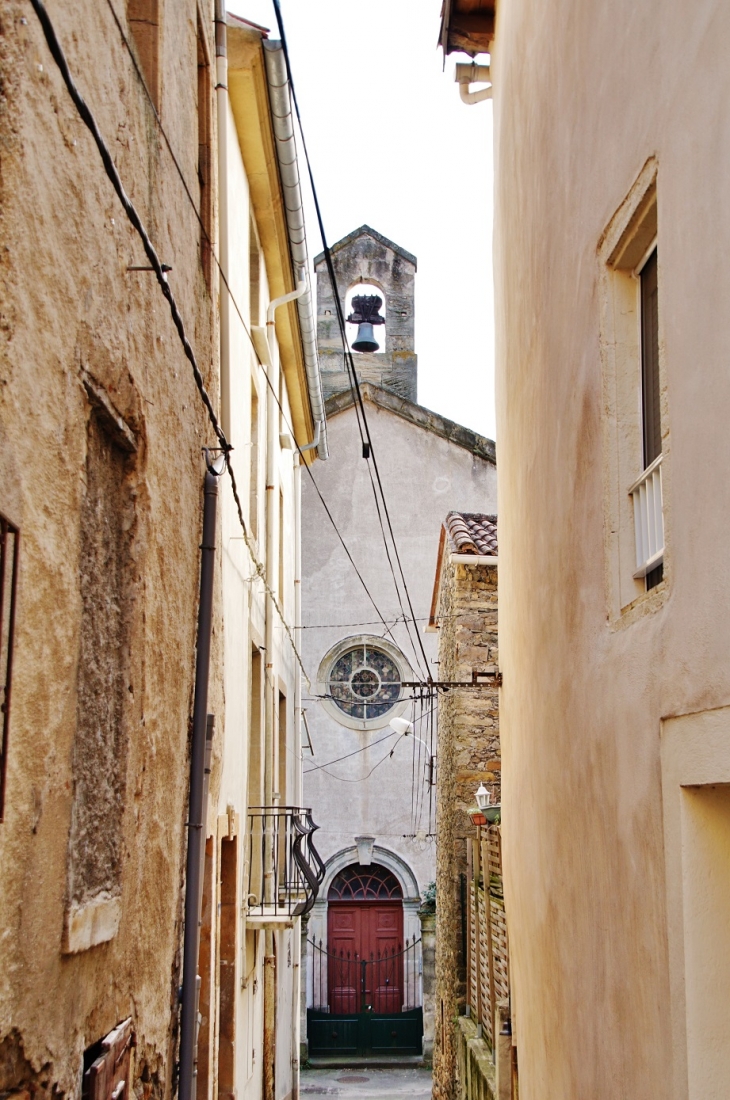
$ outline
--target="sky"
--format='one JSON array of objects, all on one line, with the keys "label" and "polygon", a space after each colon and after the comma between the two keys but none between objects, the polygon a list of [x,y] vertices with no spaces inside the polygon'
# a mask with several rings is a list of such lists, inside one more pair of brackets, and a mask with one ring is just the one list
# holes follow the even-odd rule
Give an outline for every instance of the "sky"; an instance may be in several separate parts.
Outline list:
[{"label": "sky", "polygon": [[[491,239],[492,213],[492,101],[470,106],[462,104],[454,77],[455,60],[468,61],[465,55],[450,55],[443,70],[443,54],[437,47],[441,0],[305,0],[281,0],[293,75],[329,245],[366,223],[418,257],[415,297],[419,403],[493,439],[495,431],[494,388],[494,338]],[[276,31],[272,0],[228,0],[228,10]],[[321,242],[310,202],[306,229],[310,259],[321,251]],[[301,147],[300,176],[305,176]]]}]

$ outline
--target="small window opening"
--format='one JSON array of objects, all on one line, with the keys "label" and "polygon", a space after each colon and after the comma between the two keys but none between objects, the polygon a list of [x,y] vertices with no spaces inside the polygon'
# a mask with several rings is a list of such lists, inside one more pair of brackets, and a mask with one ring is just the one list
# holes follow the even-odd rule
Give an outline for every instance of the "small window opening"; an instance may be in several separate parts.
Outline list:
[{"label": "small window opening", "polygon": [[249,228],[249,297],[250,321],[252,326],[259,326],[261,322],[261,254],[255,222],[250,217]]},{"label": "small window opening", "polygon": [[258,534],[258,504],[259,482],[259,404],[258,397],[252,383],[250,418],[250,465],[249,474],[250,478],[249,495],[249,522],[252,534],[255,539]]},{"label": "small window opening", "polygon": [[131,34],[135,45],[140,68],[151,98],[159,113],[161,98],[159,55],[160,43],[160,21],[159,14],[160,0],[127,0],[127,13]]},{"label": "small window opening", "polygon": [[287,765],[287,703],[286,696],[279,691],[278,700],[278,783],[279,805],[284,806],[288,804]]},{"label": "small window opening", "polygon": [[0,676],[3,682],[0,687],[2,722],[0,741],[0,822],[3,822],[6,779],[10,708],[12,667],[14,641],[18,562],[19,530],[4,517],[0,515]]},{"label": "small window opening", "polygon": [[[346,329],[349,345],[353,351],[362,353],[366,352],[383,354],[386,350],[386,332],[387,324],[385,296],[381,290],[373,284],[359,283],[348,289],[345,304]],[[356,347],[357,342],[371,341],[376,347]]]},{"label": "small window opening", "polygon": [[211,133],[211,86],[209,57],[207,44],[203,27],[198,19],[197,53],[198,79],[197,95],[198,133],[198,173],[200,192],[200,250],[202,266],[207,288],[211,290],[212,274],[212,242],[213,204]]},{"label": "small window opening", "polygon": [[[645,470],[658,458],[662,451],[662,439],[660,393],[658,306],[658,273],[657,250],[655,247],[639,271],[641,308],[641,367],[643,456]],[[663,580],[663,561],[645,575],[647,592]]]}]

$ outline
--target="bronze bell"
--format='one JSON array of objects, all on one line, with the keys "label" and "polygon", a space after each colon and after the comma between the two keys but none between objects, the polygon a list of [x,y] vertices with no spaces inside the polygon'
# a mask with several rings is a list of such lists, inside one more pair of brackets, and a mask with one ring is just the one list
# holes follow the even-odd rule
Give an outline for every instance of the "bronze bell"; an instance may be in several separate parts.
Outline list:
[{"label": "bronze bell", "polygon": [[361,295],[352,297],[352,311],[346,320],[350,323],[358,324],[358,331],[356,339],[351,346],[354,351],[363,352],[377,352],[380,346],[374,336],[374,326],[385,324],[384,319],[379,315],[379,310],[382,305],[382,299],[376,295]]}]

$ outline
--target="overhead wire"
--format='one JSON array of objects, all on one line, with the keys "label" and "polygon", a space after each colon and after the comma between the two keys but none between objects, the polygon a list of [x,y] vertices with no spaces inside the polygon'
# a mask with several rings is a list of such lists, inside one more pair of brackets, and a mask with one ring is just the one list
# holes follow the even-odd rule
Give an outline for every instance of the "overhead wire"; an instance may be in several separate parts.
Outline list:
[{"label": "overhead wire", "polygon": [[[66,57],[42,0],[30,0],[41,25],[46,41],[77,111],[93,137],[107,175],[130,222],[138,235],[164,297],[168,303],[173,321],[185,354],[191,365],[195,383],[224,457],[241,528],[257,575],[261,580],[286,632],[296,658],[308,684],[310,680],[290,628],[284,617],[276,595],[267,583],[263,565],[258,559],[246,525],[230,453],[232,448],[217,418],[193,349],[187,336],[183,319],[161,262],[136,208],[127,195],[116,167],[94,117],[72,78]],[[111,0],[106,0],[152,107],[159,127],[188,199],[211,248],[211,253],[225,286],[284,419],[290,428],[286,414],[258,355],[250,332],[222,269],[182,170],[165,130]],[[350,552],[305,459],[303,463],[348,558],[388,633],[392,634]],[[380,492],[413,623],[416,621],[396,545],[376,461],[372,455]],[[301,131],[301,119],[296,101],[282,25],[282,40],[292,93]],[[353,372],[361,413],[365,416],[356,376]],[[318,217],[325,247],[328,252],[317,199]],[[306,157],[311,183],[314,190],[311,165],[307,153]],[[341,305],[338,300],[338,312],[343,329]],[[399,597],[405,625],[408,619]],[[425,659],[425,651],[419,635],[420,648]],[[369,430],[365,419],[365,432],[370,440]],[[304,459],[301,449],[297,444],[300,458]],[[387,550],[387,541],[383,530],[384,542]],[[274,1],[279,20],[278,4]]]},{"label": "overhead wire", "polygon": [[[307,684],[311,681],[275,594],[266,580],[264,567],[258,558],[246,525],[230,453],[232,448],[217,418],[193,349],[188,339],[182,317],[162,264],[136,208],[127,195],[120,176],[94,117],[71,75],[68,62],[42,0],[30,0],[41,25],[49,49],[60,71],[68,92],[82,120],[90,131],[98,150],[107,175],[131,224],[136,231],[168,305],[185,354],[192,367],[194,380],[225,459],[241,529],[255,569],[281,621]],[[186,194],[208,243],[220,275],[250,342],[268,385],[293,436],[293,432],[266,370],[260,360],[251,334],[228,283],[177,158],[165,130],[111,0],[106,0],[152,107],[157,122]],[[301,448],[297,445],[300,456],[347,556],[388,633],[391,633],[348,548],[305,460]]]},{"label": "overhead wire", "polygon": [[217,255],[215,248],[187,182],[184,173],[167,134],[153,99],[112,1],[106,1],[155,117],[157,125],[162,135],[187,197],[208,245],[211,255],[225,289],[249,341],[258,365],[275,400],[308,475],[338,538],[359,580],[388,634],[395,640],[346,544],[313,474],[296,439],[294,431],[260,356],[251,332],[246,322]]},{"label": "overhead wire", "polygon": [[[372,462],[381,497],[384,512],[411,617],[415,624],[415,615],[396,541],[370,432],[359,382],[347,340],[345,322],[330,249],[328,244],[311,162],[307,146],[291,65],[285,29],[279,0],[272,0],[286,66],[288,79],[302,143],[318,225],[320,232],[328,275],[331,283],[346,365],[347,365],[356,406],[362,419],[361,434],[363,443],[367,443],[366,458]],[[423,674],[427,679],[428,660],[420,633],[415,629],[425,667]]]}]

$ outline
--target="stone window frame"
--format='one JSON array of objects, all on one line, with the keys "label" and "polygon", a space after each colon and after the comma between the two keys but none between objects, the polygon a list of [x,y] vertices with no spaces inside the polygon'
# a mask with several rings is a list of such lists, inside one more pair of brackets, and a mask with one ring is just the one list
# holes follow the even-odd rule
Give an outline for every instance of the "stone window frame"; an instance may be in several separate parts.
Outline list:
[{"label": "stone window frame", "polygon": [[658,165],[655,157],[649,158],[606,227],[598,245],[600,326],[599,332],[602,379],[602,408],[604,495],[604,564],[608,621],[614,628],[624,628],[645,614],[658,610],[666,601],[671,580],[671,514],[668,505],[671,487],[671,456],[662,301],[662,255],[659,247],[659,370],[661,393],[663,514],[664,518],[664,576],[660,583],[647,591],[644,579],[635,577],[635,522],[630,488],[643,471],[643,430],[641,396],[641,320],[639,272],[659,237]]}]

